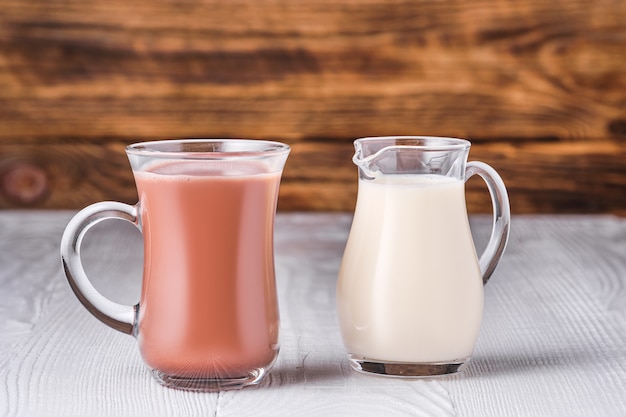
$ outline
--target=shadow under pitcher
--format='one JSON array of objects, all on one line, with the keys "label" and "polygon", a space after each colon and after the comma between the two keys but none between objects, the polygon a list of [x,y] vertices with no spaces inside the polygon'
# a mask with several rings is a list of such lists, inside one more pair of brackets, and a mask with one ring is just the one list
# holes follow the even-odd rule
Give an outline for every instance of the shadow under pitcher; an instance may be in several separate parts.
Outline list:
[{"label": "shadow under pitcher", "polygon": [[[185,390],[212,391],[238,388],[259,383],[275,362],[279,348],[279,315],[276,291],[273,242],[274,224],[280,179],[290,148],[282,143],[257,140],[227,140],[197,139],[147,142],[130,145],[126,150],[134,175],[140,202],[133,206],[117,202],[101,202],[82,209],[67,225],[61,243],[62,264],[71,288],[82,303],[93,315],[112,328],[135,336],[142,358],[158,382],[166,386]],[[99,294],[85,273],[80,256],[81,243],[88,230],[95,224],[106,219],[120,219],[134,223],[144,236],[143,280],[139,303],[135,306],[121,305]]]},{"label": "shadow under pitcher", "polygon": [[[509,201],[504,183],[495,170],[483,162],[467,162],[471,142],[462,139],[429,137],[403,136],[362,138],[354,141],[356,152],[353,159],[359,170],[357,203],[337,282],[337,309],[341,333],[353,369],[366,373],[409,378],[438,376],[457,373],[464,369],[472,353],[478,336],[483,310],[483,287],[491,276],[504,251],[508,238],[510,222]],[[476,174],[484,179],[492,196],[494,220],[490,239],[482,255],[478,259],[470,230],[465,201],[465,180]]]}]

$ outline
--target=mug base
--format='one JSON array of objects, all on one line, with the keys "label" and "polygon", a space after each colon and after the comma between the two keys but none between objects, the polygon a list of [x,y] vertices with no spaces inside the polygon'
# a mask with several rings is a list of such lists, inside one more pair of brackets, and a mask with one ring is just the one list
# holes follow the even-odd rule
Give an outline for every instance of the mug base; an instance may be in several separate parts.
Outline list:
[{"label": "mug base", "polygon": [[374,360],[352,355],[348,355],[351,367],[358,372],[372,375],[376,375],[399,378],[429,378],[446,376],[460,373],[466,368],[469,358],[447,362],[436,362],[414,363]]},{"label": "mug base", "polygon": [[157,370],[151,370],[153,376],[160,385],[170,388],[189,391],[202,392],[214,392],[241,389],[245,387],[259,384],[263,379],[267,373],[267,369],[263,368],[259,368],[252,371],[247,375],[239,377],[229,378],[215,378],[189,377],[173,376]]}]

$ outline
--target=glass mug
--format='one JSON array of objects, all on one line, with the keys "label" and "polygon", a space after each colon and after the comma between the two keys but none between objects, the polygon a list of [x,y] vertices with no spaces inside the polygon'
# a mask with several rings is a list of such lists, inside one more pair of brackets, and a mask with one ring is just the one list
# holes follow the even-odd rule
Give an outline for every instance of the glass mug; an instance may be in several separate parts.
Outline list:
[{"label": "glass mug", "polygon": [[[510,213],[508,197],[503,181],[493,168],[482,162],[466,162],[471,143],[461,139],[429,137],[375,137],[358,139],[354,143],[356,151],[353,160],[359,170],[358,195],[353,221],[340,268],[337,286],[337,309],[342,337],[353,369],[366,373],[403,377],[426,377],[457,373],[464,369],[471,355],[478,336],[483,311],[483,288],[503,254],[509,235]],[[464,182],[476,173],[487,183],[493,202],[494,221],[490,239],[483,254],[477,257],[469,225],[465,201]]]},{"label": "glass mug", "polygon": [[[100,202],[83,209],[67,225],[61,242],[61,255],[65,274],[76,296],[92,314],[110,327],[136,337],[142,358],[159,383],[170,387],[189,390],[208,391],[239,388],[259,383],[274,363],[279,349],[279,315],[275,282],[273,239],[274,222],[280,179],[290,148],[283,143],[255,140],[169,140],[133,144],[126,148],[135,179],[139,200],[134,206],[116,202]],[[91,226],[105,219],[123,219],[136,225],[144,236],[144,264],[140,302],[134,306],[121,305],[106,298],[93,287],[85,273],[80,256],[81,241]]]}]

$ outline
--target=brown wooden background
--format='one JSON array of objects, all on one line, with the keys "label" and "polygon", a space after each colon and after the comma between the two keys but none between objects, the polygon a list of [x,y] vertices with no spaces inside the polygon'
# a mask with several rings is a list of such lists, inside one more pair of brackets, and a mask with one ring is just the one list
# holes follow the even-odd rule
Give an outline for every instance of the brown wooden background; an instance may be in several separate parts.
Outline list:
[{"label": "brown wooden background", "polygon": [[[486,161],[500,171],[509,189],[513,213],[613,213],[626,215],[626,2],[619,0],[495,1],[367,0],[0,0],[0,208],[78,208],[102,199],[135,202],[136,194],[123,146],[139,140],[191,137],[239,137],[280,140],[289,143],[293,150],[285,170],[279,204],[281,210],[353,210],[356,193],[356,168],[351,164],[352,140],[365,135],[442,135],[469,138],[474,144],[469,158]],[[490,211],[486,189],[477,179],[468,181],[468,203],[471,212]]]}]

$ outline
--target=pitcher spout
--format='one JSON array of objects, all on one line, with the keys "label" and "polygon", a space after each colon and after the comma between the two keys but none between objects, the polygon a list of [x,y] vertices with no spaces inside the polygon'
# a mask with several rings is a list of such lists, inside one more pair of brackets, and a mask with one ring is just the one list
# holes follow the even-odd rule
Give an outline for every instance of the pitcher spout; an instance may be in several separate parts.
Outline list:
[{"label": "pitcher spout", "polygon": [[375,178],[383,171],[385,163],[385,159],[389,157],[394,151],[394,146],[389,146],[381,149],[374,153],[375,154],[366,155],[363,150],[361,144],[355,144],[356,151],[352,159],[353,163],[357,166],[362,174],[363,175],[368,178]]}]

